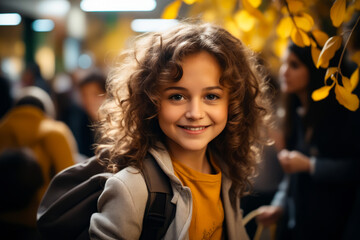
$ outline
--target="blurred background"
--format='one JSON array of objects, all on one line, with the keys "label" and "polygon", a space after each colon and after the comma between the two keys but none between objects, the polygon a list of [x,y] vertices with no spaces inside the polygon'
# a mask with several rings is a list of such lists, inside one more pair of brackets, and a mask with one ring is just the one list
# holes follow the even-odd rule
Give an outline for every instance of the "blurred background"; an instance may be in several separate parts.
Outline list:
[{"label": "blurred background", "polygon": [[[58,0],[5,0],[0,2],[0,11],[5,19],[0,26],[0,59],[2,72],[14,81],[18,81],[27,63],[36,62],[40,67],[41,73],[46,80],[52,81],[58,72],[72,72],[77,69],[86,69],[96,66],[102,68],[106,66],[107,60],[124,48],[131,37],[145,30],[137,29],[133,22],[137,18],[160,18],[164,7],[170,2],[169,0],[119,1],[123,3],[123,9],[116,10],[116,6],[110,5],[118,1],[110,1],[107,7],[104,1]],[[4,13],[12,13],[12,15],[4,15]],[[91,4],[95,3],[95,9]]]},{"label": "blurred background", "polygon": [[[359,22],[360,0],[199,0],[0,0],[0,119],[8,124],[0,125],[0,150],[22,146],[18,143],[12,143],[14,133],[8,133],[11,127],[20,137],[28,139],[38,134],[29,131],[28,137],[25,130],[37,129],[40,124],[34,120],[34,125],[23,125],[31,122],[33,115],[38,116],[38,109],[33,110],[12,108],[17,97],[24,87],[35,86],[41,89],[51,97],[44,102],[53,104],[52,115],[45,111],[52,119],[52,130],[63,129],[61,134],[65,147],[60,147],[57,139],[51,149],[42,149],[42,139],[38,147],[33,144],[29,146],[38,160],[43,161],[41,167],[44,176],[42,188],[34,186],[39,198],[34,201],[32,212],[22,212],[14,205],[15,213],[0,212],[0,232],[6,231],[13,239],[39,239],[35,226],[36,208],[52,176],[64,168],[94,155],[93,145],[95,138],[91,125],[97,121],[97,110],[106,96],[105,83],[107,74],[120,52],[130,45],[135,37],[145,32],[163,30],[172,26],[182,19],[195,18],[221,25],[259,55],[260,62],[269,73],[269,82],[273,88],[273,108],[278,122],[272,134],[276,145],[264,151],[264,158],[254,185],[256,195],[242,202],[245,214],[262,205],[269,204],[275,193],[284,173],[277,159],[277,152],[285,147],[281,136],[285,114],[284,108],[278,107],[280,100],[279,71],[285,51],[290,39],[298,45],[307,45],[312,53],[307,57],[316,63],[322,49],[334,50],[324,44],[335,35],[348,52],[342,56],[351,70],[354,85],[351,91],[336,99],[340,102],[346,97],[359,98],[351,95],[352,90],[358,85],[360,61],[359,28],[355,28]],[[353,131],[358,125],[357,119],[352,116],[348,118],[357,124],[335,124],[327,129],[337,129],[342,132],[341,126],[350,126],[346,132]],[[25,163],[32,158],[27,149],[22,149],[18,154],[23,155]],[[357,184],[357,193],[355,213],[360,209],[360,189]],[[359,146],[358,136],[355,132],[356,138],[345,138],[354,145]],[[346,152],[360,148],[342,143],[347,147],[339,150]],[[248,230],[251,237],[255,234],[255,222]],[[29,96],[36,98],[44,94],[32,91]],[[24,110],[31,117],[27,119],[18,113]],[[24,216],[29,216],[29,222],[17,222]],[[324,147],[332,141],[324,138]],[[38,157],[50,152],[49,156],[43,159]],[[334,56],[323,56],[327,62]],[[24,232],[17,238],[13,236],[18,232]],[[359,218],[354,225],[357,233]],[[53,169],[53,162],[58,163],[57,169]],[[9,185],[13,189],[6,178],[3,185]],[[43,116],[38,122],[49,120]],[[23,179],[19,184],[27,183],[28,179]],[[8,203],[13,202],[12,198],[8,198]],[[354,214],[353,218],[358,218],[359,214]],[[335,93],[329,97],[335,99]],[[352,111],[359,111],[357,106]],[[0,170],[8,171],[3,166]],[[323,84],[323,76],[319,81]],[[20,198],[15,194],[14,199]],[[17,130],[22,126],[24,130]]]},{"label": "blurred background", "polygon": [[[93,0],[1,0],[0,5],[1,21],[0,30],[0,57],[1,71],[13,81],[19,81],[22,73],[28,63],[33,62],[37,63],[44,78],[52,83],[57,74],[63,72],[71,73],[78,69],[87,69],[93,67],[106,68],[110,60],[121,51],[133,37],[142,32],[155,30],[174,24],[174,20],[169,20],[165,23],[145,22],[138,23],[138,19],[159,19],[163,17],[179,19],[190,17],[199,17],[207,21],[218,22],[256,51],[266,55],[267,61],[271,63],[273,72],[277,71],[278,58],[286,46],[287,36],[279,36],[276,32],[276,27],[284,14],[282,1],[252,1],[188,0],[181,1],[163,0],[101,1]],[[329,11],[333,1],[304,1],[306,9],[316,20],[316,24],[324,31],[331,35],[336,34],[336,28],[332,27],[329,17]],[[166,7],[170,7],[167,14],[165,13]],[[10,13],[13,15],[3,15]]]}]

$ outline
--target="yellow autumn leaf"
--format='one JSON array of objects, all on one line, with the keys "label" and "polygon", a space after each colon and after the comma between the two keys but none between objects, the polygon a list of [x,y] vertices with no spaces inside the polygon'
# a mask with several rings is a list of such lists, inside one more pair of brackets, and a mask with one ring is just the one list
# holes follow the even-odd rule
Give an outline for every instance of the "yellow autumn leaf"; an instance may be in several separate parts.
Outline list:
[{"label": "yellow autumn leaf", "polygon": [[183,2],[189,5],[191,5],[195,3],[196,2],[198,1],[196,0],[183,0]]},{"label": "yellow autumn leaf", "polygon": [[180,0],[176,0],[166,6],[162,14],[162,18],[165,19],[175,19],[177,17],[179,10],[181,6],[182,1]]},{"label": "yellow autumn leaf", "polygon": [[310,43],[311,47],[317,47],[316,41],[312,38],[310,38]]},{"label": "yellow autumn leaf", "polygon": [[300,47],[310,46],[310,39],[308,35],[302,30],[301,29],[293,28],[293,29],[291,33],[291,38],[294,43]]},{"label": "yellow autumn leaf", "polygon": [[351,59],[353,61],[360,67],[360,51],[355,52],[352,56]]},{"label": "yellow autumn leaf", "polygon": [[306,32],[310,31],[314,25],[314,21],[312,17],[308,14],[304,13],[299,14],[301,15],[294,16],[294,20],[296,24],[297,27],[305,31]]},{"label": "yellow autumn leaf", "polygon": [[333,85],[329,86],[324,86],[314,91],[313,92],[311,96],[314,101],[318,101],[322,100],[328,96],[329,94],[329,92],[333,86]]},{"label": "yellow autumn leaf", "polygon": [[226,29],[233,35],[238,38],[240,38],[241,33],[236,23],[231,19],[227,19],[224,24],[225,29]]},{"label": "yellow autumn leaf", "polygon": [[248,13],[252,15],[258,19],[262,22],[266,22],[266,20],[262,13],[258,9],[253,7],[249,2],[248,0],[242,0],[243,7]]},{"label": "yellow autumn leaf", "polygon": [[329,38],[329,36],[324,32],[320,30],[314,30],[313,29],[312,34],[316,40],[320,47],[323,47],[326,42]]},{"label": "yellow autumn leaf", "polygon": [[325,75],[324,80],[326,80],[331,77],[331,76],[337,72],[338,72],[338,68],[336,67],[330,67],[332,68],[328,68]]},{"label": "yellow autumn leaf", "polygon": [[338,84],[336,84],[335,89],[336,98],[339,103],[348,109],[352,111],[356,111],[359,107],[359,98],[354,94],[348,91],[343,87]]},{"label": "yellow autumn leaf", "polygon": [[332,74],[330,78],[335,82],[338,83],[338,74]]},{"label": "yellow autumn leaf", "polygon": [[252,1],[248,1],[251,6],[255,8],[257,8],[261,5],[262,1],[263,0],[250,0]]},{"label": "yellow autumn leaf", "polygon": [[258,34],[254,33],[256,34],[252,34],[251,39],[250,38],[251,42],[249,45],[250,48],[254,51],[259,53],[264,47],[266,43],[266,38],[260,36],[262,35]]},{"label": "yellow autumn leaf", "polygon": [[240,29],[245,32],[249,32],[250,30],[254,28],[255,23],[256,19],[245,10],[241,10],[237,12],[234,17],[235,21]]},{"label": "yellow autumn leaf", "polygon": [[280,10],[281,15],[288,15],[289,13],[289,11],[286,6],[282,6]]},{"label": "yellow autumn leaf", "polygon": [[219,9],[217,10],[221,10],[222,13],[225,13],[225,15],[230,14],[232,14],[234,9],[235,9],[235,5],[237,4],[237,0],[229,0],[225,1],[221,0],[216,0],[216,5]]},{"label": "yellow autumn leaf", "polygon": [[277,18],[278,20],[278,10],[272,7],[269,7],[269,8],[265,10],[264,15],[265,18],[267,23],[271,24],[272,26],[275,22]]},{"label": "yellow autumn leaf", "polygon": [[305,6],[304,8],[304,3],[302,1],[294,0],[287,0],[288,5],[289,7],[290,13],[297,13],[304,10]]},{"label": "yellow autumn leaf", "polygon": [[353,5],[349,5],[346,9],[346,12],[344,18],[344,22],[349,22],[352,18],[355,11],[356,11],[354,3]]},{"label": "yellow autumn leaf", "polygon": [[351,89],[351,93],[357,86],[359,81],[359,68],[357,68],[352,74],[350,78]]},{"label": "yellow autumn leaf", "polygon": [[336,0],[331,8],[330,13],[330,17],[332,21],[333,26],[338,27],[340,26],[344,19],[346,11],[346,0]]},{"label": "yellow autumn leaf", "polygon": [[285,17],[281,19],[276,29],[276,32],[278,36],[282,38],[286,38],[290,36],[292,28],[293,28],[293,23],[290,17]]},{"label": "yellow autumn leaf", "polygon": [[327,40],[321,52],[320,51],[320,55],[316,65],[317,68],[321,67],[326,68],[328,67],[330,59],[334,56],[335,52],[341,47],[342,39],[340,36],[333,36]]},{"label": "yellow autumn leaf", "polygon": [[319,57],[320,53],[320,48],[319,50],[316,46],[312,46],[311,48],[311,52],[312,58],[314,65],[316,65],[318,57]]},{"label": "yellow autumn leaf", "polygon": [[213,9],[208,9],[206,10],[202,13],[202,17],[203,21],[208,22],[213,22],[215,21],[217,16],[217,12]]},{"label": "yellow autumn leaf", "polygon": [[342,82],[344,87],[347,91],[352,92],[352,87],[350,81],[350,79],[344,76],[342,78]]},{"label": "yellow autumn leaf", "polygon": [[356,10],[360,10],[360,1],[359,0],[355,0],[354,6]]},{"label": "yellow autumn leaf", "polygon": [[273,45],[272,43],[272,49],[275,54],[278,58],[281,58],[283,56],[286,49],[288,45],[288,40],[283,38],[277,38],[274,43]]}]

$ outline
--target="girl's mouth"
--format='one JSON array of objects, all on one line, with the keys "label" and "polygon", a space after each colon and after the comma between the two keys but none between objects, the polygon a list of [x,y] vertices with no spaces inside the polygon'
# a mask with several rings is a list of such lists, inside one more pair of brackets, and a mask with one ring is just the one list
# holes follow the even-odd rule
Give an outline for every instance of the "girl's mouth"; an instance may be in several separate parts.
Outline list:
[{"label": "girl's mouth", "polygon": [[178,125],[179,127],[189,131],[201,131],[207,128],[209,126],[184,126]]},{"label": "girl's mouth", "polygon": [[206,128],[204,127],[182,127],[188,130],[195,131],[202,130]]}]

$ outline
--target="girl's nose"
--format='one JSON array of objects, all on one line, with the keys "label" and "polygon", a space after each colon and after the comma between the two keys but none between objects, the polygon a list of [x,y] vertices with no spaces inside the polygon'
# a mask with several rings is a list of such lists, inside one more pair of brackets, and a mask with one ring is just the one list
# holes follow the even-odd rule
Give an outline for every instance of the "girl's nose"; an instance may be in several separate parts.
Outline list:
[{"label": "girl's nose", "polygon": [[280,76],[287,76],[288,74],[289,67],[288,64],[284,63],[283,63],[280,68]]},{"label": "girl's nose", "polygon": [[186,118],[196,120],[201,119],[204,117],[204,113],[202,103],[200,100],[193,100],[189,103],[187,113],[186,111],[185,116]]}]

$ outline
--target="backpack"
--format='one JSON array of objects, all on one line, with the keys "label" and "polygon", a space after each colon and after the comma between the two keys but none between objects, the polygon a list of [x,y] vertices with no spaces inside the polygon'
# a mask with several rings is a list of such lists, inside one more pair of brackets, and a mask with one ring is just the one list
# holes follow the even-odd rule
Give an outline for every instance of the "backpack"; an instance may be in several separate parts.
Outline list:
[{"label": "backpack", "polygon": [[[106,172],[94,156],[84,162],[75,165],[64,170],[56,175],[51,182],[43,198],[38,210],[37,217],[37,221],[38,229],[43,239],[76,239],[78,240],[89,239],[88,229],[89,229],[91,215],[97,211],[97,200],[103,190],[106,180],[114,174]],[[175,215],[175,205],[171,201],[173,194],[168,176],[162,171],[152,156],[148,155],[145,159],[143,165],[144,170],[142,171],[148,190],[148,199],[146,205],[143,223],[143,229],[140,239],[161,239],[165,234]]]}]

